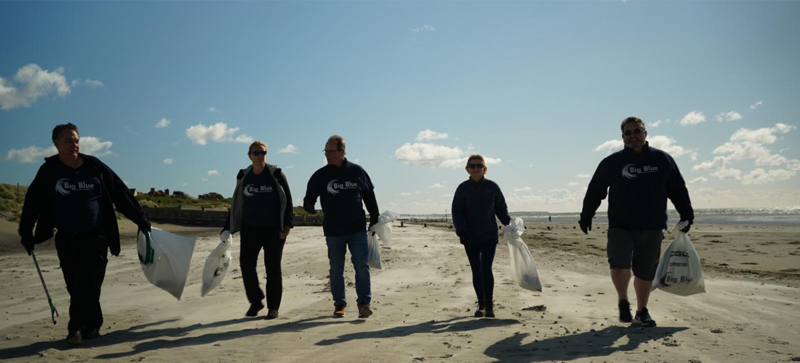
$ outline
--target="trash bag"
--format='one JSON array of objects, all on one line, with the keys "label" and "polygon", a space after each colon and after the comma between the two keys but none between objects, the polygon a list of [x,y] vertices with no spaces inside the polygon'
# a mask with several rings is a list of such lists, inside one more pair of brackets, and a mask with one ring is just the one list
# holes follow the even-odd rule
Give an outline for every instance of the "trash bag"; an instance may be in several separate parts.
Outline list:
[{"label": "trash bag", "polygon": [[232,255],[231,250],[232,238],[229,234],[227,240],[220,242],[216,248],[212,251],[205,261],[205,264],[202,276],[201,298],[203,297],[209,292],[218,286],[224,279],[232,261]]},{"label": "trash bag", "polygon": [[371,268],[382,269],[382,266],[380,254],[380,247],[378,243],[378,237],[372,233],[368,231],[368,258],[367,263]]},{"label": "trash bag", "polygon": [[681,222],[672,229],[676,236],[664,252],[657,268],[656,274],[652,283],[653,289],[657,288],[670,293],[685,296],[706,292],[701,266],[700,259],[687,234],[679,230],[685,227],[686,222]]},{"label": "trash bag", "polygon": [[166,291],[179,300],[184,288],[188,273],[196,239],[195,237],[184,237],[153,227],[150,233],[139,232],[137,240],[137,247],[139,258],[144,274],[152,284]]},{"label": "trash bag", "polygon": [[374,225],[370,228],[369,232],[375,232],[380,239],[383,245],[387,245],[390,244],[392,236],[392,222],[399,218],[399,214],[389,210],[385,210],[379,217],[379,221]]},{"label": "trash bag", "polygon": [[520,218],[513,218],[509,225],[504,227],[503,232],[503,239],[508,243],[510,259],[510,266],[511,274],[519,286],[528,290],[542,292],[542,285],[537,267],[528,247],[524,242],[521,237],[525,230],[522,219]]}]

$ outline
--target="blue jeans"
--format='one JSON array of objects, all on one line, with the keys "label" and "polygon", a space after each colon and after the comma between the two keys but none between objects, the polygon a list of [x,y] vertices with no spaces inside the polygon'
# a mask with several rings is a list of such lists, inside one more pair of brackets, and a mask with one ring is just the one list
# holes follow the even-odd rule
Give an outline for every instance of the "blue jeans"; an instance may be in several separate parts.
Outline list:
[{"label": "blue jeans", "polygon": [[326,240],[328,248],[328,254],[330,265],[329,276],[330,274],[331,291],[333,296],[334,304],[347,304],[346,298],[344,272],[345,256],[347,248],[349,247],[352,262],[355,270],[355,274],[357,299],[357,304],[368,304],[371,300],[371,288],[369,267],[367,263],[368,257],[368,247],[366,231],[361,231],[349,235],[339,236],[327,236]]}]

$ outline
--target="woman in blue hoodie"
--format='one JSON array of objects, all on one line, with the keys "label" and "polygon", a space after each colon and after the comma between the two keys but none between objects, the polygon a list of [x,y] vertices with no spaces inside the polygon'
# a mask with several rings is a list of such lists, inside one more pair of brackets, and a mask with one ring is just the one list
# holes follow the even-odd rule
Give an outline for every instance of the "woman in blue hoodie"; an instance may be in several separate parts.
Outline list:
[{"label": "woman in blue hoodie", "polygon": [[452,205],[453,220],[456,232],[465,248],[472,272],[473,284],[477,297],[479,306],[475,313],[475,317],[495,317],[493,306],[493,294],[494,280],[492,272],[492,266],[498,242],[498,228],[495,216],[506,226],[510,223],[510,218],[504,197],[498,185],[494,182],[484,177],[488,169],[483,156],[479,154],[474,154],[469,157],[465,168],[471,178],[459,185],[455,193]]}]

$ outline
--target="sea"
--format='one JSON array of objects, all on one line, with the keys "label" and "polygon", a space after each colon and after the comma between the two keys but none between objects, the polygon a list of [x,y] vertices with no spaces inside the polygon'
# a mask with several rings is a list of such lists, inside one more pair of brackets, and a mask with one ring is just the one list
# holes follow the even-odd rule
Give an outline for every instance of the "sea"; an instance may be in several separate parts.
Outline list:
[{"label": "sea", "polygon": [[[800,227],[800,206],[790,206],[786,207],[756,208],[711,208],[695,209],[695,224],[716,225],[778,226],[795,226]],[[510,212],[511,217],[521,217],[525,223],[543,223],[547,222],[558,223],[577,223],[580,217],[578,212],[558,213],[540,212]],[[408,215],[400,215],[404,219],[422,219],[442,221],[446,218],[449,220],[453,217],[442,214],[414,215]],[[668,225],[673,226],[679,222],[679,214],[674,210],[668,210]],[[592,223],[608,223],[606,211],[598,211]]]}]

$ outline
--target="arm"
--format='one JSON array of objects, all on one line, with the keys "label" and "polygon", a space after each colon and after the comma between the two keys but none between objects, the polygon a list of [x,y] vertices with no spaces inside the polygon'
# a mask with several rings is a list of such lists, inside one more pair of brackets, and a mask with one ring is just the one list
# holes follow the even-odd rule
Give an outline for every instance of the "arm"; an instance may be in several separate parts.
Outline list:
[{"label": "arm", "polygon": [[277,179],[283,188],[285,193],[287,202],[286,206],[286,210],[284,212],[284,223],[286,227],[292,228],[294,227],[293,218],[294,220],[293,205],[293,201],[289,185],[285,175],[281,170]]},{"label": "arm", "polygon": [[668,194],[667,196],[672,202],[679,214],[681,221],[688,221],[692,223],[694,219],[693,210],[686,185],[677,165],[671,157],[670,160],[672,168],[668,182]]},{"label": "arm", "polygon": [[455,193],[451,208],[452,212],[453,222],[456,232],[459,237],[465,237],[466,231],[466,222],[465,217],[466,213],[464,197],[459,187]]},{"label": "arm", "polygon": [[498,185],[496,194],[494,199],[495,203],[494,210],[495,208],[495,214],[501,222],[505,226],[509,225],[511,218],[509,214],[506,202],[503,194],[501,190]]},{"label": "arm", "polygon": [[580,216],[579,224],[582,230],[586,235],[591,229],[592,219],[594,216],[597,209],[600,205],[603,199],[605,199],[607,195],[607,191],[610,183],[607,177],[608,159],[604,159],[599,165],[594,174],[587,189],[585,197],[583,201],[583,207]]},{"label": "arm", "polygon": [[305,197],[304,198],[304,203],[303,207],[305,211],[311,214],[316,214],[316,210],[315,207],[316,201],[319,196],[319,192],[315,182],[316,172],[309,180]]},{"label": "arm", "polygon": [[44,164],[38,171],[36,176],[30,185],[26,193],[20,220],[18,231],[21,237],[21,242],[27,251],[32,251],[35,240],[33,232],[34,226],[42,212],[44,200],[47,196],[44,184],[43,175]]},{"label": "arm", "polygon": [[365,205],[370,216],[370,220],[369,227],[371,227],[378,222],[380,213],[379,210],[375,195],[373,190],[369,190],[362,194],[362,199]]}]

